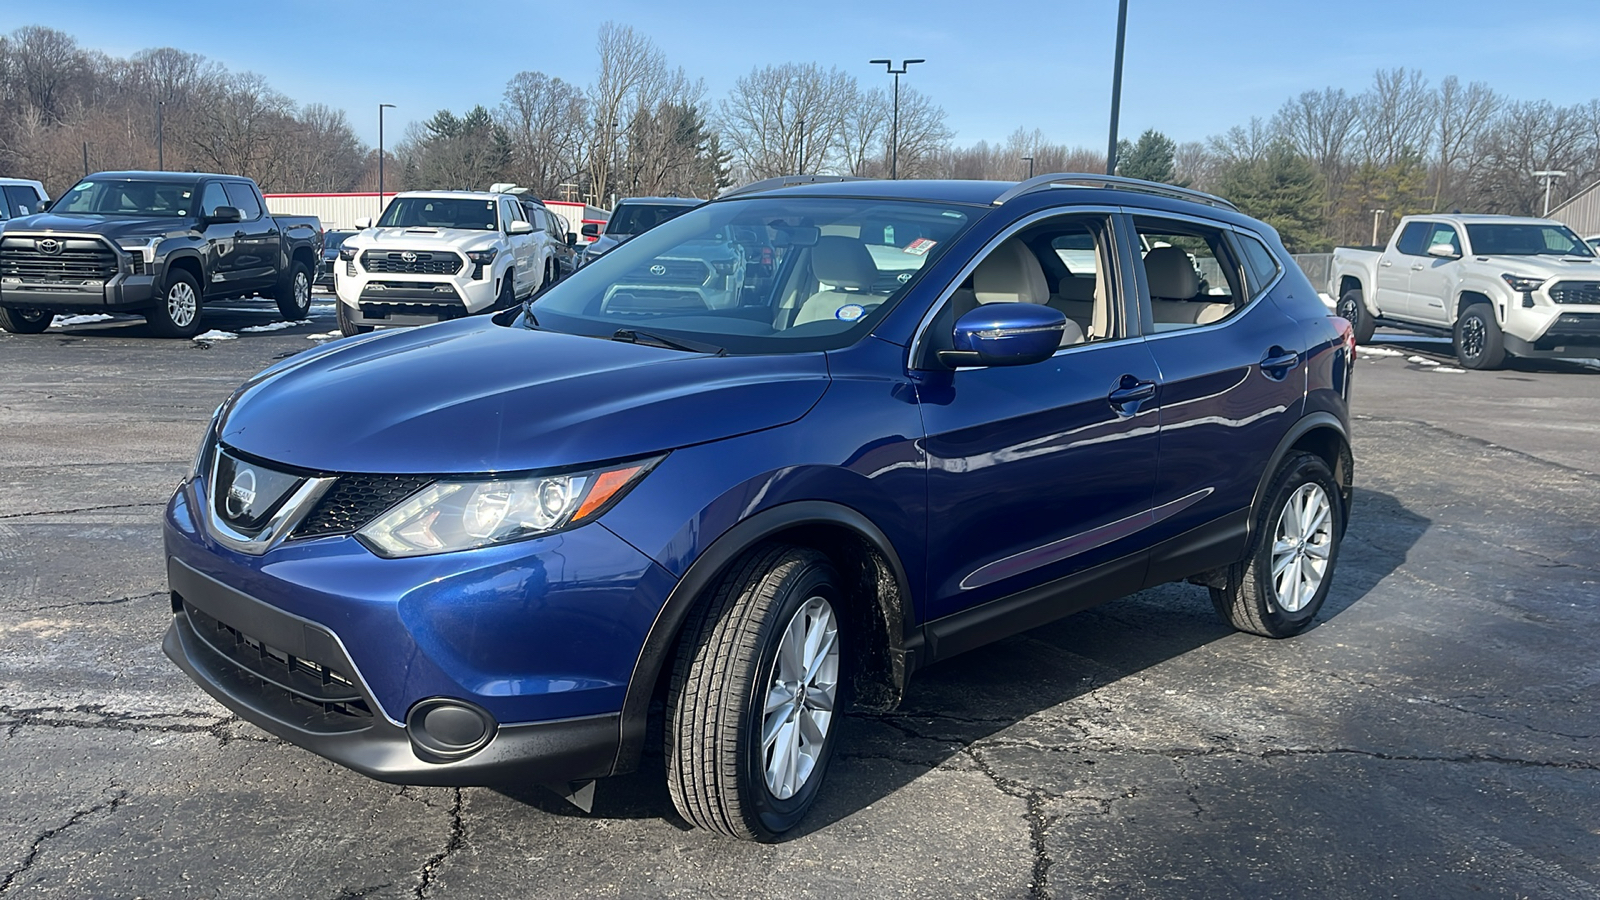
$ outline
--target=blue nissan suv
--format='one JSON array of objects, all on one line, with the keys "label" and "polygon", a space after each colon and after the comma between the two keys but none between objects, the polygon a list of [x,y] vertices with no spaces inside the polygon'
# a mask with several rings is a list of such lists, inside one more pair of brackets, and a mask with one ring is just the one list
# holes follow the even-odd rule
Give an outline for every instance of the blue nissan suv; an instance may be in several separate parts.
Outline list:
[{"label": "blue nissan suv", "polygon": [[[744,839],[772,840],[797,824],[818,795],[845,710],[893,708],[917,668],[1155,584],[1183,579],[1207,589],[1219,614],[1237,629],[1280,638],[1308,629],[1328,593],[1351,500],[1352,468],[1347,401],[1355,348],[1350,325],[1328,313],[1273,231],[1215,196],[1099,175],[1047,175],[1017,184],[786,178],[741,188],[633,238],[519,309],[416,329],[374,332],[301,353],[251,378],[216,411],[195,463],[165,511],[165,553],[174,615],[164,651],[221,704],[279,737],[380,780],[421,785],[547,784],[582,803],[598,778],[635,770],[648,745],[662,749],[673,804],[690,823]],[[772,276],[717,292],[641,291],[640,272],[672,280],[699,264],[711,278],[752,232],[773,249]]]}]

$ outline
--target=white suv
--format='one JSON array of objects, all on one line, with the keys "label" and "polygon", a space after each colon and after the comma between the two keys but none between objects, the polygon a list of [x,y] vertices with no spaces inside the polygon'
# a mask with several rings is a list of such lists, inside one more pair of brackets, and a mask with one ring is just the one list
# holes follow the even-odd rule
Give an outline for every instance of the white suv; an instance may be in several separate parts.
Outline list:
[{"label": "white suv", "polygon": [[392,199],[375,226],[368,220],[357,220],[361,231],[344,242],[334,267],[339,326],[347,336],[368,331],[375,326],[421,325],[509,307],[537,292],[557,276],[555,237],[529,222],[521,198],[512,193],[457,191],[404,192]]}]

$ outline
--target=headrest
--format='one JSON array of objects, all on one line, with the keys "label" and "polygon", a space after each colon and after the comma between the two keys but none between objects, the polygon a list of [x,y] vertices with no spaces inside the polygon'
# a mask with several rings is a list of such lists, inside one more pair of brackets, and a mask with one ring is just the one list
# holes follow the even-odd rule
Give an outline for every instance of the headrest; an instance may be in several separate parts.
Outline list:
[{"label": "headrest", "polygon": [[1165,246],[1152,249],[1145,255],[1144,261],[1149,293],[1153,299],[1186,300],[1193,298],[1199,291],[1198,277],[1188,256],[1180,247]]},{"label": "headrest", "polygon": [[878,270],[867,248],[858,240],[842,236],[832,235],[820,237],[812,252],[812,269],[819,281],[837,287],[865,290],[871,288],[878,278]]},{"label": "headrest", "polygon": [[1049,298],[1049,289],[1042,267],[1032,252],[1018,238],[1010,238],[998,247],[975,268],[972,276],[973,290],[978,303],[1018,302],[1045,304]]},{"label": "headrest", "polygon": [[1059,280],[1057,294],[1062,300],[1081,302],[1090,302],[1094,301],[1095,279],[1091,277],[1068,275]]}]

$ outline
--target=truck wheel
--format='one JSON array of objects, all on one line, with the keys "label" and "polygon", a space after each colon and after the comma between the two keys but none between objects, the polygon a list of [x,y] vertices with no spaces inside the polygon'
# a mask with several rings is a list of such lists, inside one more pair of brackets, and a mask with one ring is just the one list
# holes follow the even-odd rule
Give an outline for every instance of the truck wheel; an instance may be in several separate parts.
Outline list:
[{"label": "truck wheel", "polygon": [[1359,289],[1349,289],[1341,296],[1336,306],[1336,313],[1351,323],[1358,344],[1370,344],[1375,328],[1375,323],[1371,315],[1364,306],[1363,295]]},{"label": "truck wheel", "polygon": [[1478,303],[1470,306],[1460,314],[1454,328],[1454,347],[1458,361],[1465,369],[1496,369],[1502,365],[1505,355],[1502,332],[1496,320],[1492,307],[1486,303]]},{"label": "truck wheel", "polygon": [[275,294],[277,306],[284,319],[292,322],[306,319],[309,315],[311,303],[311,275],[306,265],[302,262],[294,262],[291,267],[287,277],[279,286]]},{"label": "truck wheel", "polygon": [[348,337],[371,332],[375,326],[354,323],[349,307],[342,299],[338,299],[335,304],[337,321],[341,334]]},{"label": "truck wheel", "polygon": [[9,308],[0,308],[0,330],[14,334],[38,334],[44,332],[53,321],[54,316],[46,311],[35,309]]},{"label": "truck wheel", "polygon": [[503,279],[502,289],[499,297],[490,311],[510,308],[516,305],[514,278],[514,270],[508,269]]},{"label": "truck wheel", "polygon": [[201,319],[201,303],[199,286],[193,275],[182,269],[174,269],[169,272],[167,283],[155,306],[146,313],[147,323],[158,336],[173,338],[191,338],[199,332]]},{"label": "truck wheel", "polygon": [[746,840],[771,840],[799,823],[817,797],[836,738],[840,713],[844,712],[841,644],[851,639],[838,615],[842,601],[837,572],[824,555],[811,549],[775,544],[762,546],[743,556],[690,617],[671,677],[666,708],[665,745],[669,790],[679,814],[697,826]]},{"label": "truck wheel", "polygon": [[1253,547],[1247,559],[1229,568],[1225,588],[1212,587],[1209,594],[1221,619],[1239,630],[1274,638],[1290,637],[1308,629],[1329,591],[1344,525],[1341,495],[1325,462],[1315,455],[1296,451],[1286,458],[1266,495],[1269,499],[1258,514]]}]

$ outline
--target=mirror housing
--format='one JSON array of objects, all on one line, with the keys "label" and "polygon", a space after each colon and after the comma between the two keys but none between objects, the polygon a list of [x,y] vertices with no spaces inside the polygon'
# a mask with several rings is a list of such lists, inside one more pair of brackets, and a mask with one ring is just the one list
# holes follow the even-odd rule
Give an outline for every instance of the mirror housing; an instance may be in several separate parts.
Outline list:
[{"label": "mirror housing", "polygon": [[575,247],[578,239],[578,235],[569,231],[565,234],[566,240],[567,247]]},{"label": "mirror housing", "polygon": [[1455,250],[1454,246],[1448,243],[1438,243],[1430,246],[1427,250],[1427,254],[1432,257],[1447,259],[1455,259],[1460,258],[1460,254]]},{"label": "mirror housing", "polygon": [[530,222],[523,220],[515,220],[508,225],[506,230],[507,234],[514,235],[531,234],[534,230],[533,226]]},{"label": "mirror housing", "polygon": [[361,217],[354,220],[353,225],[356,230],[364,230],[373,227],[373,219],[370,217]]},{"label": "mirror housing", "polygon": [[242,221],[242,211],[236,207],[230,206],[218,206],[211,214],[203,217],[205,224],[222,224],[237,223]]},{"label": "mirror housing", "polygon": [[600,232],[598,224],[592,223],[585,223],[581,225],[581,234],[585,237],[593,239],[598,236]]},{"label": "mirror housing", "polygon": [[937,356],[941,362],[953,368],[961,366],[1014,366],[1034,364],[1050,358],[1059,347],[1066,325],[1066,314],[1051,307],[1032,303],[1010,302],[983,305],[963,315],[954,325],[952,337],[953,349],[940,351]]}]

